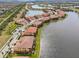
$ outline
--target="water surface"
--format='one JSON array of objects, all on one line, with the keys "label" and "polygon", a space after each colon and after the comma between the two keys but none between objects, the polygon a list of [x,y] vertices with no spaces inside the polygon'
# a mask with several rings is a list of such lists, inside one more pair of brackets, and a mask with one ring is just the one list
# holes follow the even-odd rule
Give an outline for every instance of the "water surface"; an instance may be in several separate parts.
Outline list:
[{"label": "water surface", "polygon": [[31,16],[43,14],[44,12],[40,10],[29,10],[26,14],[26,15]]},{"label": "water surface", "polygon": [[68,15],[65,19],[57,21],[58,22],[52,22],[48,24],[48,25],[43,27],[41,35],[41,56],[39,57],[46,58],[54,58],[52,57],[60,58],[67,57],[65,58],[79,57],[79,17],[77,13],[73,12],[66,12]]},{"label": "water surface", "polygon": [[38,5],[33,5],[32,8],[35,8],[40,9],[45,8]]}]

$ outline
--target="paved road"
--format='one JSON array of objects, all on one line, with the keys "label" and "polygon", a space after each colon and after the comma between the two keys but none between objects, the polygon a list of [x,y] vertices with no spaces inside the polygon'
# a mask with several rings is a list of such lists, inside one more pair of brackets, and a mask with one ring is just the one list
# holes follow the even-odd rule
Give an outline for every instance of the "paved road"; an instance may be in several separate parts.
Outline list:
[{"label": "paved road", "polygon": [[26,25],[23,26],[17,29],[10,38],[6,43],[0,50],[0,58],[6,57],[4,56],[10,52],[10,48],[13,47],[13,44],[16,43],[16,42],[20,36],[21,35],[19,31],[24,31],[25,29],[26,28],[31,25],[36,21],[34,20],[32,21]]}]

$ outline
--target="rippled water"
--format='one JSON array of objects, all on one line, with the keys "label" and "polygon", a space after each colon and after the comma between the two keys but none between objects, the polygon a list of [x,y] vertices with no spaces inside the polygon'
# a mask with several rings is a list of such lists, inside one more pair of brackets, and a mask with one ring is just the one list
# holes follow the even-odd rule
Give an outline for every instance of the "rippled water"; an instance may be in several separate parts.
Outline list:
[{"label": "rippled water", "polygon": [[64,57],[68,58],[72,57],[70,58],[75,57],[79,57],[79,17],[77,13],[73,12],[65,12],[69,15],[63,20],[61,20],[56,22],[52,22],[48,24],[48,25],[43,27],[41,35],[41,56],[39,57],[45,58],[49,58],[47,57],[52,58],[54,57],[59,58],[63,58]]},{"label": "rippled water", "polygon": [[43,14],[44,12],[40,10],[29,10],[26,14],[26,15],[31,16]]}]

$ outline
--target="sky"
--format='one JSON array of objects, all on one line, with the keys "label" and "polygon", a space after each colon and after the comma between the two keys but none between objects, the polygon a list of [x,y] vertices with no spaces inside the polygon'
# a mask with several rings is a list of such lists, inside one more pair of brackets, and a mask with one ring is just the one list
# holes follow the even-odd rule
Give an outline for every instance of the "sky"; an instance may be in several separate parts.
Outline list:
[{"label": "sky", "polygon": [[79,1],[79,0],[0,0],[0,1],[4,2],[8,1],[9,2],[13,1],[11,2],[16,1],[50,1],[54,2],[59,1],[60,2],[64,2],[69,1],[67,2],[74,1]]},{"label": "sky", "polygon": [[[17,0],[20,1],[57,1],[55,0]],[[56,0],[59,1],[70,1],[68,0]],[[79,0],[69,0],[72,1],[79,1]]]}]

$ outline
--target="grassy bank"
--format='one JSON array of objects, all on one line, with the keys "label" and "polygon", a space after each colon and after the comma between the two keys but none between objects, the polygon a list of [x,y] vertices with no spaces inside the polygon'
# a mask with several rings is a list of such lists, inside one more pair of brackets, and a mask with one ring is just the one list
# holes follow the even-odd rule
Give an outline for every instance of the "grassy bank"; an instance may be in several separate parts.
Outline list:
[{"label": "grassy bank", "polygon": [[39,58],[40,54],[40,39],[41,31],[42,27],[41,26],[38,30],[38,32],[36,36],[36,43],[35,52],[36,53],[32,54],[32,58]]}]

